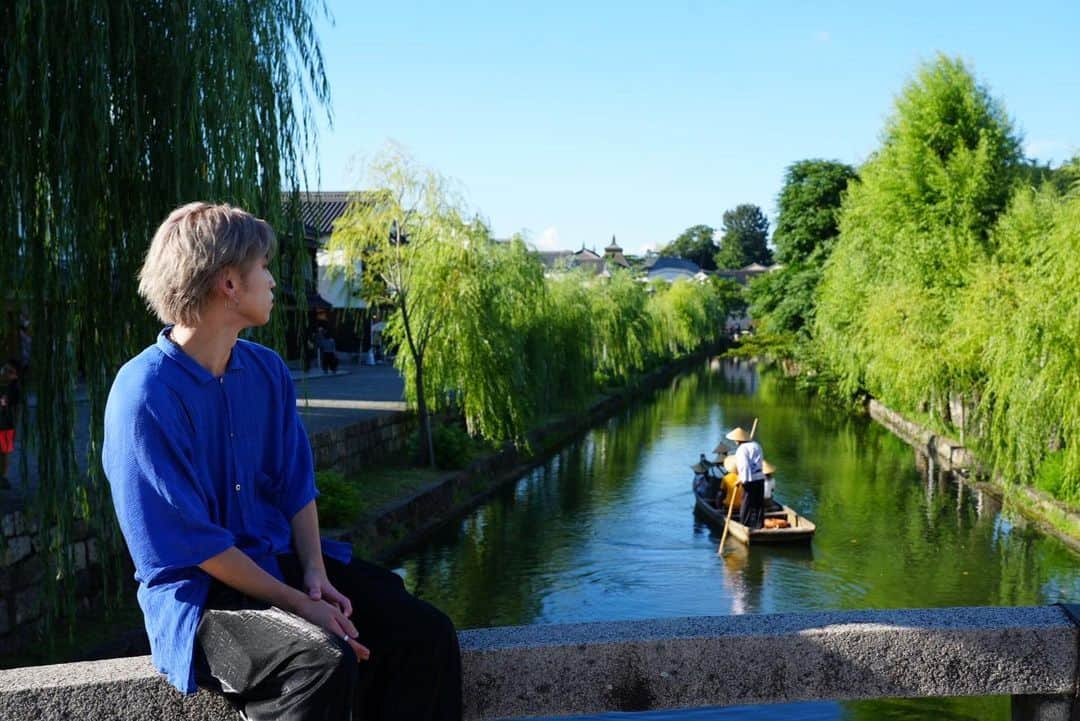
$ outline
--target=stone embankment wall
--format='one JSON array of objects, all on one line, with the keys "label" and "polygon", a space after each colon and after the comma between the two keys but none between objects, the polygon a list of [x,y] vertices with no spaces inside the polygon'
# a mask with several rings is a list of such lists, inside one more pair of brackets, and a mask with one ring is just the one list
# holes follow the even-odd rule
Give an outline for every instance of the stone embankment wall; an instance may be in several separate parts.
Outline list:
[{"label": "stone embankment wall", "polygon": [[938,434],[906,418],[872,398],[867,405],[870,416],[936,464],[939,471],[959,473],[970,478],[970,482],[998,498],[1004,496],[1007,488],[1012,497],[1021,499],[1020,508],[1046,533],[1054,536],[1080,554],[1080,516],[1059,501],[1031,486],[1012,484],[996,475],[991,482],[979,481],[989,476],[988,471],[971,450],[955,440]]},{"label": "stone embankment wall", "polygon": [[978,473],[982,470],[972,452],[960,443],[947,437],[935,433],[909,420],[872,398],[867,405],[870,416],[905,441],[936,461],[940,466],[941,470]]},{"label": "stone embankment wall", "polygon": [[[24,509],[13,509],[0,516],[0,623],[0,654],[10,653],[33,640],[38,630],[42,615],[42,583],[44,579],[44,568],[41,537],[37,524],[31,521]],[[100,565],[96,540],[84,522],[77,522],[71,532],[71,542],[68,549],[75,576],[71,579],[60,579],[60,583],[74,583],[77,601],[81,607],[89,607],[101,592]]]},{"label": "stone embankment wall", "polygon": [[310,435],[316,469],[334,469],[346,474],[354,473],[372,462],[393,456],[404,451],[410,435],[417,427],[416,415],[410,412],[396,412],[383,415],[346,426]]},{"label": "stone embankment wall", "polygon": [[[42,588],[45,567],[38,528],[25,508],[16,507],[0,515],[0,655],[13,654],[33,643],[39,634],[43,617]],[[412,413],[397,412],[362,421],[351,425],[310,435],[316,469],[332,468],[350,474],[366,463],[401,452],[417,423]],[[76,602],[85,609],[101,601],[102,569],[98,555],[97,541],[85,523],[77,523],[73,529],[70,550],[76,575],[70,582],[75,583]]]}]

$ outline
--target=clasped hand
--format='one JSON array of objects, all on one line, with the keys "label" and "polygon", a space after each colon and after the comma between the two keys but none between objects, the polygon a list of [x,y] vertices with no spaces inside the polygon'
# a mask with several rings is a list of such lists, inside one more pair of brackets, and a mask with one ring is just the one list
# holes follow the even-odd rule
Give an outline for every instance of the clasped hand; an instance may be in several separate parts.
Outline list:
[{"label": "clasped hand", "polygon": [[353,650],[358,660],[363,661],[370,657],[370,650],[356,640],[357,630],[349,618],[353,611],[351,601],[331,584],[323,571],[315,568],[306,572],[304,578],[304,589],[307,593],[307,602],[298,611],[301,616],[347,642]]}]

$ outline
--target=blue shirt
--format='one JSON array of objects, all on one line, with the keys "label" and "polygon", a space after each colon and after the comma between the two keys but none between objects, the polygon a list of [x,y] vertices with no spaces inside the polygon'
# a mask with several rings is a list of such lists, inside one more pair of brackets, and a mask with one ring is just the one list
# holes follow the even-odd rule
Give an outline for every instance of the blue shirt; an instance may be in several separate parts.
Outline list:
[{"label": "blue shirt", "polygon": [[[278,580],[283,580],[275,555],[292,551],[291,518],[317,496],[310,445],[296,409],[295,391],[287,368],[277,353],[257,344],[238,339],[223,376],[216,378],[169,339],[167,327],[153,344],[121,368],[114,382],[106,405],[103,461],[119,523],[135,566],[138,593],[155,665],[175,687],[188,694],[196,690],[192,664],[195,635],[212,579],[197,565],[235,545]],[[348,563],[352,549],[346,544],[323,540],[324,554]]]}]

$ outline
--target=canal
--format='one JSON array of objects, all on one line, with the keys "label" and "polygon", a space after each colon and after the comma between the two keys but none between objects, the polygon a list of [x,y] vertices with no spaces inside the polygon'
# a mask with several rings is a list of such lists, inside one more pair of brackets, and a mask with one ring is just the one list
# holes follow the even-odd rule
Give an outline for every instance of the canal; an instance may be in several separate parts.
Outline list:
[{"label": "canal", "polygon": [[[873,422],[836,411],[794,388],[788,380],[737,362],[711,363],[689,373],[589,433],[397,564],[411,590],[448,612],[460,628],[730,614],[978,605],[1039,605],[1080,599],[1080,559],[1063,544],[1003,511],[994,499],[923,468],[912,449]],[[818,530],[810,548],[745,548],[729,539],[723,556],[716,555],[719,532],[694,516],[690,466],[701,452],[709,452],[733,425],[748,427],[756,416],[765,457],[778,468],[776,496],[816,522]],[[1008,698],[990,698],[811,703],[641,714],[647,719],[903,720],[1008,721]],[[739,674],[738,659],[717,658],[717,668],[729,675]]]}]

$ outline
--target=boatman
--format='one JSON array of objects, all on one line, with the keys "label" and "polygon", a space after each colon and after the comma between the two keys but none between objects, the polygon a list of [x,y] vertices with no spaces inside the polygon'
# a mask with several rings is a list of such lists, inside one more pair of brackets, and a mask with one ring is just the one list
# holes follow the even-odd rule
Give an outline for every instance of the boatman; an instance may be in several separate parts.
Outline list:
[{"label": "boatman", "polygon": [[120,368],[107,401],[102,457],[120,525],[135,566],[138,594],[155,665],[181,693],[194,693],[199,686],[224,694],[246,720],[347,721],[354,719],[461,720],[461,659],[454,627],[442,612],[408,594],[397,574],[351,558],[350,545],[320,539],[311,447],[296,409],[295,392],[288,368],[273,350],[238,338],[242,330],[269,322],[275,282],[267,266],[276,241],[269,224],[233,206],[191,203],[172,212],[155,234],[139,277],[139,292],[166,326],[151,346]]},{"label": "boatman", "polygon": [[763,524],[764,486],[763,453],[760,445],[741,427],[736,427],[725,436],[738,444],[734,454],[739,484],[743,487],[744,491],[740,513],[740,523],[752,529],[761,528]]}]

